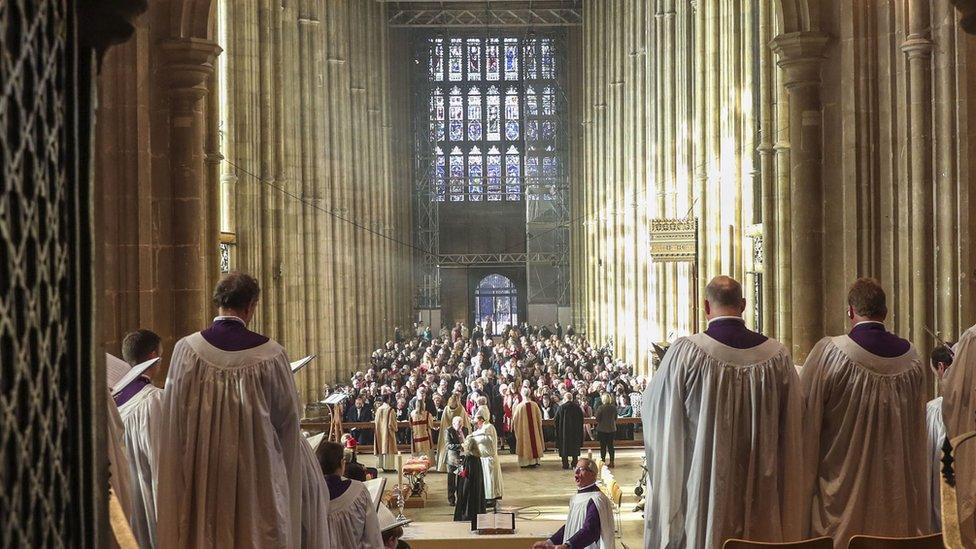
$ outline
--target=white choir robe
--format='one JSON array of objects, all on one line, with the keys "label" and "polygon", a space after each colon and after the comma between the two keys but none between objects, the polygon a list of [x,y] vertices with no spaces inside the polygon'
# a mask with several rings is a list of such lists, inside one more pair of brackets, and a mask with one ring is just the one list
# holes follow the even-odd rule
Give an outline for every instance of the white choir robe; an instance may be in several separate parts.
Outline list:
[{"label": "white choir robe", "polygon": [[571,498],[565,527],[562,538],[564,542],[571,539],[584,525],[588,506],[591,501],[595,505],[600,519],[600,537],[597,542],[579,549],[615,549],[613,513],[611,502],[602,491],[597,490],[593,492],[586,492],[574,494]]},{"label": "white choir robe", "polygon": [[125,441],[132,486],[132,514],[129,519],[133,534],[141,548],[156,548],[156,495],[159,443],[159,424],[162,390],[149,383],[121,406],[119,412],[125,431]]},{"label": "white choir robe", "polygon": [[884,358],[868,352],[846,335],[823,338],[808,355],[800,375],[805,398],[804,421],[804,466],[807,485],[813,496],[810,514],[810,536],[832,536],[836,547],[846,547],[851,536],[859,534],[894,537],[930,534],[929,460],[926,445],[925,411],[926,373],[914,347],[900,357]]},{"label": "white choir robe", "polygon": [[107,449],[109,465],[109,477],[110,485],[115,494],[126,516],[131,522],[132,510],[132,479],[126,453],[125,438],[125,428],[116,405],[109,390],[106,388],[107,444]]},{"label": "white choir robe", "polygon": [[682,548],[720,548],[726,539],[733,537],[761,541],[795,541],[803,536],[804,523],[803,504],[801,429],[802,400],[797,375],[789,353],[781,343],[771,339],[749,349],[736,349],[723,344],[703,333],[679,339],[671,346],[642,396],[642,415],[648,475],[644,545],[647,549]]},{"label": "white choir robe", "polygon": [[305,437],[301,437],[300,448],[302,456],[302,505],[301,514],[302,532],[301,547],[305,549],[330,549],[331,543],[328,527],[329,493],[321,467],[313,449]]},{"label": "white choir robe", "polygon": [[377,517],[376,506],[364,484],[359,481],[351,480],[351,485],[339,496],[330,501],[328,513],[328,527],[333,549],[379,549],[383,547],[382,538]]},{"label": "white choir robe", "polygon": [[[976,366],[976,325],[965,331],[960,337],[954,348],[953,364],[944,375],[941,385],[943,396],[942,412],[946,434],[950,439],[976,429]],[[976,547],[976,441],[971,440],[957,447],[953,452],[959,527],[963,542],[969,547]]]},{"label": "white choir robe", "polygon": [[945,436],[945,428],[943,423],[942,414],[943,397],[937,397],[929,402],[926,407],[926,422],[930,464],[931,530],[938,533],[942,530],[941,513],[941,469],[942,447]]},{"label": "white choir robe", "polygon": [[475,438],[481,458],[485,496],[485,500],[499,499],[503,497],[503,485],[501,469],[498,454],[498,438],[496,430],[491,423],[486,422],[481,428],[474,431],[470,436]]},{"label": "white choir robe", "polygon": [[158,540],[160,547],[294,548],[300,545],[302,480],[298,397],[289,361],[283,348],[272,340],[248,350],[229,352],[214,347],[198,332],[176,342],[163,395],[159,482],[157,486]]}]

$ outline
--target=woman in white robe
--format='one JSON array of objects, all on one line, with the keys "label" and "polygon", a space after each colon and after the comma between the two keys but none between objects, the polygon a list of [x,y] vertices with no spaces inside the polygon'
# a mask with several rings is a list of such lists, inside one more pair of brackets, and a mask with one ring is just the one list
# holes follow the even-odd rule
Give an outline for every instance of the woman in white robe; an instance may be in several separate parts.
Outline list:
[{"label": "woman in white robe", "polygon": [[733,348],[703,333],[677,339],[668,351],[641,398],[647,469],[646,527],[643,546],[648,549],[718,548],[730,537],[774,542],[799,540],[803,535],[804,521],[801,470],[800,422],[801,398],[797,376],[789,354],[782,344],[771,339],[750,348]]},{"label": "woman in white robe", "polygon": [[481,457],[486,500],[502,499],[503,495],[503,485],[501,469],[498,454],[498,437],[495,427],[489,422],[490,416],[487,406],[480,406],[475,413],[477,429],[470,435],[476,440]]},{"label": "woman in white robe", "polygon": [[447,472],[448,468],[447,461],[448,457],[447,446],[447,432],[452,426],[453,417],[462,417],[462,426],[466,429],[471,429],[471,420],[463,406],[460,404],[456,395],[452,394],[447,403],[440,419],[440,434],[438,441],[436,471]]},{"label": "woman in white robe", "polygon": [[283,348],[272,340],[246,350],[226,351],[212,345],[198,332],[176,342],[163,395],[164,427],[162,431],[158,493],[158,537],[160,547],[294,548],[300,545],[302,478],[298,397],[289,361]]},{"label": "woman in white robe", "polygon": [[119,407],[119,413],[125,429],[125,443],[131,479],[132,511],[130,523],[134,535],[142,548],[156,548],[156,497],[159,425],[160,405],[162,390],[148,383],[134,396]]}]

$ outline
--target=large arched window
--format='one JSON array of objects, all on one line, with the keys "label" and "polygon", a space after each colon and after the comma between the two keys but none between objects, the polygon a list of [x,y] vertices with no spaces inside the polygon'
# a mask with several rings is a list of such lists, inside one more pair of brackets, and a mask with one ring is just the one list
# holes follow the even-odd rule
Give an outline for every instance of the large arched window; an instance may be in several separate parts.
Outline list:
[{"label": "large arched window", "polygon": [[516,285],[508,278],[499,274],[492,274],[483,278],[479,283],[475,293],[475,301],[476,305],[475,318],[476,324],[481,326],[487,333],[498,333],[506,326],[511,326],[518,323],[518,299]]},{"label": "large arched window", "polygon": [[[427,63],[419,64],[429,85],[430,145],[433,152],[431,200],[453,202],[521,201],[528,185],[545,185],[546,171],[537,169],[539,165],[556,166],[559,161],[554,149],[558,118],[554,108],[555,90],[559,89],[555,40],[551,37],[494,36],[488,37],[459,33],[453,36],[440,34],[426,38]],[[548,198],[546,194],[533,193],[533,199]],[[422,125],[417,131],[427,132]]]}]

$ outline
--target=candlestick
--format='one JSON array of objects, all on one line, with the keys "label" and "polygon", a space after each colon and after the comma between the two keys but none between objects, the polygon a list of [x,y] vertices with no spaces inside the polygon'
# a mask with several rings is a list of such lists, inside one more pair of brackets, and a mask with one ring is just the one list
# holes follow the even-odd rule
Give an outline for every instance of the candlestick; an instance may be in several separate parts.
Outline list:
[{"label": "candlestick", "polygon": [[398,474],[398,486],[402,486],[403,482],[403,456],[398,452],[396,455],[396,466]]}]

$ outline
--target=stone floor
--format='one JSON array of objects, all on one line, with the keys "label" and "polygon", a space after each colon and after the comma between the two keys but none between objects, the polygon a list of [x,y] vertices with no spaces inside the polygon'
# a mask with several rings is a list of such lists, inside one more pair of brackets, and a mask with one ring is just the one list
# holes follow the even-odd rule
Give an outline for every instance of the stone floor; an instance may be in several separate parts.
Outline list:
[{"label": "stone floor", "polygon": [[[576,491],[572,472],[562,469],[558,455],[548,452],[544,457],[541,467],[534,469],[520,469],[515,458],[503,450],[502,463],[505,496],[501,502],[501,508],[517,510],[520,519],[565,520],[568,499]],[[640,461],[643,450],[617,450],[614,476],[623,489],[623,500],[621,518],[621,536],[617,541],[619,548],[634,549],[642,547],[643,525],[642,513],[632,511],[637,501],[634,488],[640,477]],[[420,509],[407,509],[404,514],[417,521],[447,521],[452,519],[453,509],[446,501],[446,474],[432,473],[427,476],[429,496],[427,507]],[[369,466],[375,463],[372,456],[360,456],[360,461]]]}]

